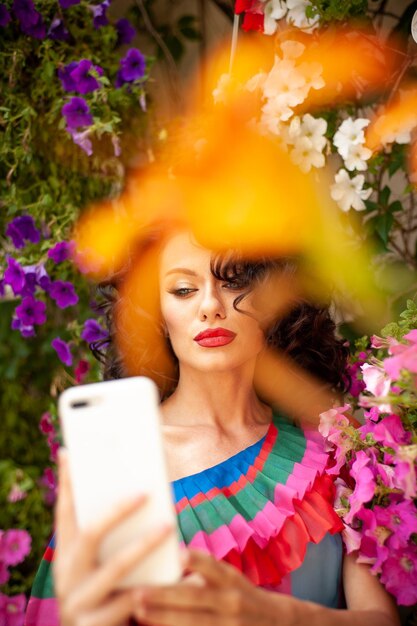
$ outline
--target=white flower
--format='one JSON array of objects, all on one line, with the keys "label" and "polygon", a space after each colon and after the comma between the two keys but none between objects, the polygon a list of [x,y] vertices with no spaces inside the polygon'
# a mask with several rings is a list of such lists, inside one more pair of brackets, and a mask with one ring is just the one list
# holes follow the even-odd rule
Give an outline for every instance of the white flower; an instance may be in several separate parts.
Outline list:
[{"label": "white flower", "polygon": [[[381,143],[385,146],[395,142],[399,144],[405,144],[410,143],[411,139],[411,130],[415,127],[417,120],[413,119],[406,124],[400,120],[396,126],[392,128],[390,132],[386,132],[380,137]],[[374,129],[378,134],[382,134],[378,130],[378,128],[384,125],[386,117],[385,115],[381,115],[376,121],[374,125]]]},{"label": "white flower", "polygon": [[363,185],[365,181],[364,175],[358,175],[351,179],[346,169],[341,168],[337,173],[335,177],[335,182],[331,187],[331,196],[338,204],[342,211],[346,212],[351,208],[360,211],[364,210],[365,208],[364,200],[368,199],[372,192],[371,188],[367,189],[363,189]]},{"label": "white flower", "polygon": [[267,101],[262,110],[263,117],[276,116],[279,121],[287,121],[293,114],[292,108],[303,102],[308,92],[305,79],[297,70],[293,61],[282,60],[276,55],[274,65],[264,82],[263,89],[263,97]]},{"label": "white flower", "polygon": [[300,133],[311,141],[315,149],[319,151],[322,151],[327,142],[325,135],[327,128],[327,123],[325,119],[321,118],[316,118],[307,113],[303,117],[300,126]]},{"label": "white flower", "polygon": [[225,73],[220,76],[216,88],[213,90],[212,95],[215,103],[224,102],[226,101],[226,95],[231,82],[231,74]]},{"label": "white flower", "polygon": [[309,114],[305,114],[302,118],[295,116],[282,132],[282,138],[288,144],[292,144],[294,147],[290,154],[291,159],[304,173],[309,172],[312,166],[319,168],[325,166],[325,158],[322,151],[326,145],[327,141],[324,135],[327,128],[327,122],[321,118],[315,118]]},{"label": "white flower", "polygon": [[286,143],[295,144],[299,138],[304,137],[311,141],[315,149],[319,151],[323,150],[327,143],[326,137],[324,136],[327,129],[327,123],[325,119],[321,118],[316,118],[307,113],[301,119],[298,115],[292,118],[290,123],[283,132]]},{"label": "white flower", "polygon": [[370,120],[365,118],[359,118],[354,120],[350,117],[343,121],[338,130],[335,134],[333,139],[333,143],[337,148],[340,155],[345,159],[348,157],[351,145],[364,144],[365,138],[363,129],[370,123]]},{"label": "white flower", "polygon": [[303,63],[299,65],[297,69],[304,77],[306,81],[306,86],[310,89],[315,89],[317,90],[322,88],[325,86],[325,82],[322,76],[323,66],[317,62],[311,62],[309,63]]},{"label": "white flower", "polygon": [[366,161],[372,156],[372,151],[365,147],[360,144],[353,144],[349,149],[348,154],[344,161],[346,168],[350,171],[356,170],[360,171],[364,171],[367,169],[367,165]]},{"label": "white flower", "polygon": [[281,43],[280,47],[283,53],[283,58],[286,60],[293,60],[301,56],[305,49],[305,45],[297,41],[293,40],[287,40]]},{"label": "white flower", "polygon": [[321,151],[316,150],[312,141],[303,135],[296,142],[293,149],[290,154],[290,158],[294,164],[298,165],[301,170],[305,173],[309,172],[312,166],[319,168],[325,166],[325,158]]},{"label": "white flower", "polygon": [[246,82],[245,87],[249,92],[253,92],[258,89],[263,88],[267,75],[266,73],[262,72],[255,75]]},{"label": "white flower", "polygon": [[307,32],[311,32],[318,24],[319,16],[317,15],[312,19],[306,17],[306,13],[305,12],[307,7],[312,5],[309,0],[287,0],[288,13],[287,16],[287,21],[291,24],[306,31]]},{"label": "white flower", "polygon": [[289,119],[293,114],[292,109],[287,106],[283,106],[282,102],[275,99],[271,99],[261,108],[261,117],[260,121],[261,127],[278,136],[281,134],[281,122]]},{"label": "white flower", "polygon": [[277,20],[281,19],[285,16],[287,12],[287,8],[283,0],[270,0],[265,4],[264,13],[264,34],[269,35],[274,34],[277,28]]}]

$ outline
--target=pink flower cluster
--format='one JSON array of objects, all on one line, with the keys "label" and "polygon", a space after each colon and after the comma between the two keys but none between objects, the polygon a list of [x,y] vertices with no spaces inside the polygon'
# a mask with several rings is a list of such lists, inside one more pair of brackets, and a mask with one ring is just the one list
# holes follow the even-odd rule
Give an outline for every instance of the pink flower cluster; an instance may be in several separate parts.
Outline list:
[{"label": "pink flower cluster", "polygon": [[[31,548],[31,538],[28,532],[24,530],[14,529],[10,529],[6,531],[0,530],[0,586],[8,582],[10,576],[9,567],[14,566],[22,562],[30,552]],[[2,623],[0,619],[0,624]]]},{"label": "pink flower cluster", "polygon": [[23,626],[25,620],[26,598],[24,594],[21,594],[10,596],[0,593],[0,624],[6,626]]},{"label": "pink flower cluster", "polygon": [[[329,474],[338,476],[335,482],[337,490],[336,509],[345,524],[344,538],[348,553],[357,551],[358,561],[370,564],[372,572],[378,575],[388,591],[395,596],[399,604],[411,605],[417,602],[417,425],[410,417],[410,407],[415,406],[417,374],[417,330],[413,330],[404,336],[404,341],[373,336],[367,362],[360,362],[364,392],[359,396],[359,405],[366,408],[363,425],[356,428],[346,414],[352,409],[350,405],[332,409],[322,414],[319,430],[324,437],[333,459],[327,470]],[[386,355],[381,359],[381,350]]]}]

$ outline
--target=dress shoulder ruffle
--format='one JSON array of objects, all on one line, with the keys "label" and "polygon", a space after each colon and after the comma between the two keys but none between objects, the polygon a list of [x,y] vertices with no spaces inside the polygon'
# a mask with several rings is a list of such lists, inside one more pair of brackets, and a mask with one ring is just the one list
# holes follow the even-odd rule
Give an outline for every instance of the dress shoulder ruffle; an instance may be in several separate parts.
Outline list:
[{"label": "dress shoulder ruffle", "polygon": [[253,583],[259,585],[278,585],[284,576],[301,565],[309,542],[319,543],[328,531],[333,534],[343,530],[343,524],[333,508],[334,492],[333,482],[325,473],[328,458],[322,437],[316,431],[300,429],[283,418],[275,416],[264,438],[223,462],[206,470],[173,482],[180,537],[183,543],[192,548],[200,549],[232,564],[248,576]]}]

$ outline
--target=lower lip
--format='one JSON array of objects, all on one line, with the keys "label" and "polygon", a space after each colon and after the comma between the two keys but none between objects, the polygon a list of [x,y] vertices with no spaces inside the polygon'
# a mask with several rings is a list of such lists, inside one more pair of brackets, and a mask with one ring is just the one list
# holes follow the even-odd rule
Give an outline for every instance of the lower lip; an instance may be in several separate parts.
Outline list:
[{"label": "lower lip", "polygon": [[199,345],[203,347],[212,348],[224,346],[232,342],[235,338],[235,336],[215,336],[211,337],[206,337],[196,341]]}]

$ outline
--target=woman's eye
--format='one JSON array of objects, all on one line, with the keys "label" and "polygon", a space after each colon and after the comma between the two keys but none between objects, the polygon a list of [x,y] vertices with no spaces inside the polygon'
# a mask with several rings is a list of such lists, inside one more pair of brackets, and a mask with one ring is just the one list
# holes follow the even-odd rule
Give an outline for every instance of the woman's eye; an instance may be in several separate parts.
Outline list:
[{"label": "woman's eye", "polygon": [[170,293],[178,297],[185,297],[196,291],[197,290],[193,288],[182,287],[171,290]]},{"label": "woman's eye", "polygon": [[238,281],[236,282],[227,282],[223,284],[223,288],[230,290],[237,291],[242,291],[245,287],[245,286],[242,282]]}]

